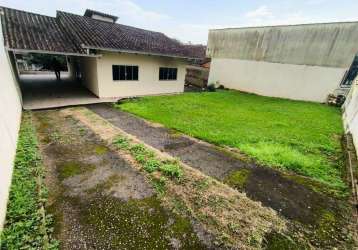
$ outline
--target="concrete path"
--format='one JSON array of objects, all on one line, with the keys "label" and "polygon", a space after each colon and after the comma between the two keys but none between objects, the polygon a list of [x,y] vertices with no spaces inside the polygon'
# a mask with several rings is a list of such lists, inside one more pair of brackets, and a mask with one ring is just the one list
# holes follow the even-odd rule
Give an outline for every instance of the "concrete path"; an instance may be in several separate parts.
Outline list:
[{"label": "concrete path", "polygon": [[303,177],[287,175],[273,169],[259,166],[252,162],[242,160],[234,155],[227,152],[216,147],[189,137],[181,135],[163,127],[153,125],[142,119],[128,113],[119,111],[106,104],[99,104],[97,105],[89,105],[88,108],[126,132],[131,134],[146,143],[179,159],[185,163],[217,179],[224,181],[232,175],[243,170],[247,172],[247,179],[241,188],[251,199],[262,202],[262,204],[272,208],[287,218],[306,224],[314,224],[319,220],[321,215],[319,211],[329,211],[339,216],[343,216],[341,212],[341,203],[331,197],[316,192],[306,186],[294,181]]},{"label": "concrete path", "polygon": [[54,237],[60,241],[60,249],[70,250],[85,249],[101,249],[105,250],[120,249],[177,249],[179,245],[184,249],[207,249],[197,237],[203,233],[195,230],[189,219],[175,214],[165,207],[157,195],[152,185],[143,174],[134,167],[132,162],[126,156],[110,149],[100,137],[78,120],[58,110],[34,112],[35,121],[43,163],[46,169],[45,174],[45,181],[49,192],[46,210],[54,216]]},{"label": "concrete path", "polygon": [[119,98],[99,98],[92,93],[79,83],[69,79],[67,74],[63,74],[63,77],[61,81],[57,81],[54,74],[38,74],[34,75],[20,75],[20,85],[22,94],[23,106],[24,110],[31,110],[51,108],[87,104],[95,103],[112,102],[116,101]]}]

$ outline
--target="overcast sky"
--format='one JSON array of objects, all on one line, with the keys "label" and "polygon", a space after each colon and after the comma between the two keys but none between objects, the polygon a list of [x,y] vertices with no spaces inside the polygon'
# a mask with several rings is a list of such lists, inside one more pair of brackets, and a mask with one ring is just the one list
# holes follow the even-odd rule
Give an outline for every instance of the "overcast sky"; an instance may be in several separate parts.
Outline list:
[{"label": "overcast sky", "polygon": [[251,26],[285,24],[294,24],[316,22],[358,21],[358,0],[100,0],[0,0],[0,5],[52,16],[56,16],[56,9],[82,15],[86,8],[94,9],[100,11],[119,16],[119,23],[162,32],[183,42],[202,43],[206,44],[209,29],[217,28]]}]

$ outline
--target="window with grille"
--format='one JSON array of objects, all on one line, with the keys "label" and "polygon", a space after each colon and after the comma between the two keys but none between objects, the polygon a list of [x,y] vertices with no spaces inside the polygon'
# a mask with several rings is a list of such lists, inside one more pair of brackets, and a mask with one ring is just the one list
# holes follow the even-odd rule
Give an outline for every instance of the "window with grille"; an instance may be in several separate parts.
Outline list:
[{"label": "window with grille", "polygon": [[137,81],[138,79],[138,66],[119,65],[113,65],[112,68],[113,80],[116,81],[125,81],[125,80],[129,81],[134,80],[132,81]]},{"label": "window with grille", "polygon": [[177,68],[170,68],[160,67],[159,72],[159,80],[177,80]]}]

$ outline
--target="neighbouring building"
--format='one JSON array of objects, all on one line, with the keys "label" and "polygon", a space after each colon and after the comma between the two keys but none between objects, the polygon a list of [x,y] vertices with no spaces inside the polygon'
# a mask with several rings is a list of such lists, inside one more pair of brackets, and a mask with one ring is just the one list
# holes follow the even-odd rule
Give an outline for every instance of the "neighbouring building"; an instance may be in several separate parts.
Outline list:
[{"label": "neighbouring building", "polygon": [[4,36],[5,48],[9,51],[15,53],[41,53],[65,55],[68,57],[70,71],[73,77],[81,74],[83,85],[100,98],[139,96],[183,92],[186,70],[186,66],[190,61],[205,57],[205,49],[197,50],[195,45],[186,45],[159,32],[150,31],[116,23],[119,17],[87,9],[83,16],[57,10],[56,18],[23,11],[1,7],[1,20]]},{"label": "neighbouring building", "polygon": [[209,78],[209,83],[218,83],[230,88],[268,96],[319,102],[325,102],[329,94],[342,93],[348,93],[352,80],[355,76],[358,61],[354,59],[358,51],[358,22],[343,22],[341,23],[329,23],[263,27],[241,28],[234,28],[210,30],[207,51],[207,55],[212,59]]}]

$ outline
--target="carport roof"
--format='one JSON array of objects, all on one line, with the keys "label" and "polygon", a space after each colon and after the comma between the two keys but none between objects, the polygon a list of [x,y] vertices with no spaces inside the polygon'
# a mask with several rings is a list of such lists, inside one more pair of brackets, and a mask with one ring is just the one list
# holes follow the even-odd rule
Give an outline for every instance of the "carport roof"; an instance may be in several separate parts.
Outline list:
[{"label": "carport roof", "polygon": [[3,13],[1,16],[5,46],[11,50],[20,50],[75,54],[87,54],[89,49],[103,50],[156,55],[187,58],[205,58],[205,46],[200,46],[196,47],[191,45],[186,45],[168,37],[162,33],[137,28],[120,24],[96,20],[86,16],[82,16],[60,11],[57,11],[57,18],[32,13],[3,7]]}]

